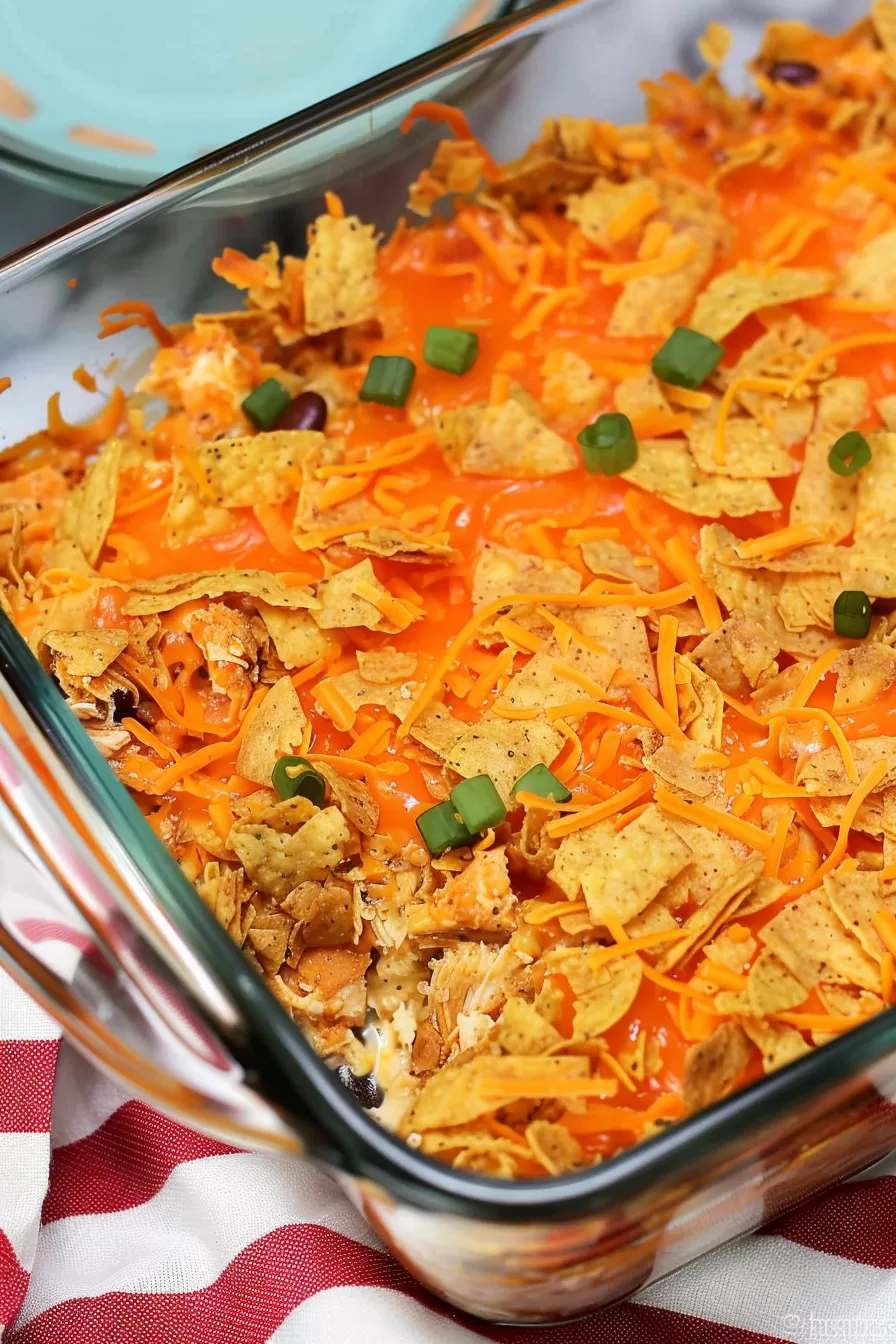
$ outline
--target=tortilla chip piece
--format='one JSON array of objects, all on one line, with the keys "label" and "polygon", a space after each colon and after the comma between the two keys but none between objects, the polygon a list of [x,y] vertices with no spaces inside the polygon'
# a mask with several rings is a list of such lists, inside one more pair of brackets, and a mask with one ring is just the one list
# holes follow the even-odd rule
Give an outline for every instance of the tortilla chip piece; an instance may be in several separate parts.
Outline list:
[{"label": "tortilla chip piece", "polygon": [[767,1075],[809,1052],[812,1048],[804,1039],[799,1031],[788,1024],[755,1017],[744,1017],[740,1022],[742,1029],[755,1046],[759,1049],[762,1056],[763,1070]]},{"label": "tortilla chip piece", "polygon": [[324,881],[332,871],[351,851],[353,844],[352,835],[340,811],[335,807],[328,807],[318,812],[294,833],[279,832],[268,826],[249,821],[235,823],[228,836],[228,845],[237,854],[251,882],[264,893],[279,901],[284,899],[292,889],[306,881]]},{"label": "tortilla chip piece", "polygon": [[858,940],[846,931],[834,913],[826,892],[810,891],[787,906],[762,929],[760,935],[766,946],[808,990],[821,981],[850,984],[879,993],[881,988],[880,971],[876,962],[866,954]]},{"label": "tortilla chip piece", "polygon": [[[566,1056],[542,1057],[483,1054],[463,1062],[448,1064],[427,1079],[405,1124],[406,1131],[421,1132],[441,1127],[465,1124],[504,1107],[521,1098],[532,1095],[532,1080],[587,1078],[590,1065],[586,1057]],[[519,1080],[520,1093],[508,1092],[499,1097],[487,1097],[480,1088],[480,1083],[492,1080]]]},{"label": "tortilla chip piece", "polygon": [[720,463],[716,456],[717,421],[718,415],[717,411],[696,418],[686,435],[698,469],[708,474],[740,479],[788,477],[794,473],[795,462],[785,448],[781,446],[774,431],[760,421],[743,417],[728,419],[725,428],[726,451],[724,462]]},{"label": "tortilla chip piece", "polygon": [[791,504],[790,524],[819,523],[832,526],[832,539],[841,539],[852,531],[855,514],[859,478],[872,468],[873,463],[862,472],[849,476],[841,476],[831,471],[827,461],[829,450],[836,439],[860,422],[868,411],[868,390],[864,379],[830,378],[820,386],[814,426],[806,445],[804,461]]},{"label": "tortilla chip piece", "polygon": [[519,158],[502,166],[498,180],[491,185],[491,193],[502,199],[508,198],[519,211],[531,208],[545,209],[574,193],[584,191],[600,171],[591,142],[594,124],[589,118],[549,117],[544,120],[539,136]]},{"label": "tortilla chip piece", "polygon": [[885,303],[896,303],[896,230],[890,230],[873,238],[849,257],[843,268],[841,280],[835,292],[837,297]]},{"label": "tortilla chip piece", "polygon": [[724,1021],[708,1037],[688,1049],[686,1056],[682,1093],[687,1113],[692,1114],[703,1109],[722,1098],[734,1087],[749,1063],[751,1054],[750,1043],[743,1029],[737,1022]]},{"label": "tortilla chip piece", "polygon": [[[888,788],[871,796],[862,803],[852,824],[852,830],[876,836],[888,837],[896,841],[896,789]],[[839,827],[848,800],[845,796],[837,797],[813,797],[811,804],[813,812],[821,824],[828,827]]]},{"label": "tortilla chip piece", "polygon": [[837,278],[834,272],[822,269],[780,267],[771,276],[733,269],[716,275],[697,299],[688,326],[720,342],[751,314],[766,308],[775,307],[827,293],[834,287]]},{"label": "tortilla chip piece", "polygon": [[659,568],[652,559],[642,556],[635,556],[629,548],[620,542],[608,538],[581,544],[582,557],[589,570],[596,575],[633,583],[644,592],[653,593],[659,590]]},{"label": "tortilla chip piece", "polygon": [[489,774],[506,807],[513,806],[513,784],[536,763],[550,765],[558,754],[564,740],[560,733],[543,720],[512,721],[493,718],[469,725],[446,756],[446,765],[466,779],[482,773]]},{"label": "tortilla chip piece", "polygon": [[675,677],[679,710],[679,724],[687,737],[704,747],[716,750],[721,750],[723,719],[725,704],[722,694],[714,679],[684,655],[675,654]]},{"label": "tortilla chip piece", "polygon": [[581,1145],[564,1126],[544,1120],[535,1120],[526,1127],[525,1135],[533,1154],[550,1175],[558,1176],[577,1169],[584,1164],[585,1160]]},{"label": "tortilla chip piece", "polygon": [[663,275],[640,276],[627,281],[610,317],[606,333],[611,337],[667,336],[679,317],[691,306],[713,262],[717,239],[717,231],[705,223],[686,224],[667,239],[660,256],[667,257],[683,252],[692,242],[695,246],[693,254],[674,271]]},{"label": "tortilla chip piece", "polygon": [[365,532],[345,534],[344,544],[363,553],[393,559],[401,563],[428,564],[452,563],[460,559],[460,552],[449,544],[435,541],[392,527],[374,527]]},{"label": "tortilla chip piece", "polygon": [[309,231],[309,248],[303,273],[305,329],[307,335],[312,336],[364,322],[376,316],[379,291],[376,270],[376,233],[373,225],[363,225],[355,215],[340,219],[325,215],[318,217]]},{"label": "tortilla chip piece", "polygon": [[495,1039],[505,1052],[512,1055],[542,1055],[561,1043],[563,1039],[558,1031],[538,1010],[534,1005],[518,995],[507,999],[497,1025]]},{"label": "tortilla chip piece", "polygon": [[259,600],[256,604],[258,612],[272,640],[278,656],[286,669],[291,670],[303,668],[321,659],[329,658],[338,648],[336,639],[322,631],[306,611],[281,609]]},{"label": "tortilla chip piece", "polygon": [[833,709],[834,714],[845,714],[872,705],[896,679],[896,651],[887,644],[863,644],[846,650],[839,656],[834,665],[837,681]]},{"label": "tortilla chip piece", "polygon": [[643,373],[630,376],[620,380],[614,391],[614,402],[617,410],[632,418],[654,411],[670,412],[671,408],[663,390],[652,370],[648,368]]},{"label": "tortilla chip piece", "polygon": [[720,771],[696,767],[695,758],[705,750],[698,743],[689,741],[685,744],[666,738],[656,750],[650,751],[645,747],[643,758],[644,767],[648,769],[674,792],[690,796],[704,801],[714,796],[722,799],[722,777]]},{"label": "tortilla chip piece", "polygon": [[791,574],[786,576],[779,590],[776,601],[777,609],[786,630],[793,632],[807,631],[815,627],[834,631],[833,605],[843,588],[842,579],[835,575],[813,574]]},{"label": "tortilla chip piece", "polygon": [[[522,670],[512,678],[496,702],[496,709],[523,709],[536,708],[542,711],[579,700],[585,703],[591,698],[586,690],[561,675],[563,669],[580,671],[593,680],[604,690],[608,688],[612,677],[618,666],[616,659],[610,656],[593,653],[588,649],[571,647],[565,657],[553,642],[548,648],[534,655]],[[574,709],[567,717],[573,721],[577,717]],[[481,720],[491,722],[493,715],[487,715]]]},{"label": "tortilla chip piece", "polygon": [[273,768],[281,756],[292,754],[295,748],[301,745],[308,722],[291,679],[285,675],[269,689],[257,710],[241,743],[237,761],[237,772],[244,777],[266,786],[270,785]]},{"label": "tortilla chip piece", "polygon": [[337,770],[323,762],[317,762],[315,767],[326,781],[328,801],[340,809],[347,820],[363,834],[369,836],[375,834],[379,818],[379,806],[363,782],[347,776],[340,775]]},{"label": "tortilla chip piece", "polygon": [[650,651],[645,621],[630,607],[625,606],[566,609],[566,620],[587,639],[603,648],[620,665],[633,675],[637,681],[655,695],[658,689],[654,664]]},{"label": "tortilla chip piece", "polygon": [[742,612],[736,612],[725,620],[720,628],[706,636],[692,651],[693,661],[717,683],[721,690],[736,698],[747,697],[758,685],[763,676],[776,667],[774,661],[779,651],[778,643],[764,625]]},{"label": "tortilla chip piece", "polygon": [[[478,554],[474,563],[472,583],[472,601],[474,610],[500,598],[514,594],[557,592],[564,593],[579,593],[583,579],[578,571],[558,561],[527,554],[487,541]],[[478,639],[494,632],[494,620],[479,629]]]},{"label": "tortilla chip piece", "polygon": [[314,611],[314,619],[320,628],[325,630],[363,626],[369,629],[396,633],[396,627],[385,618],[380,610],[365,598],[357,595],[355,585],[360,581],[369,585],[386,601],[391,596],[378,579],[369,558],[356,564],[317,584],[317,595],[320,604],[319,609]]},{"label": "tortilla chip piece", "polygon": [[[586,238],[605,251],[613,246],[614,240],[609,231],[610,223],[626,206],[650,190],[640,178],[622,183],[613,182],[606,179],[598,179],[584,195],[570,197],[566,203],[566,215],[579,225]],[[654,211],[660,207],[660,199],[656,194]]]},{"label": "tortilla chip piece", "polygon": [[[655,962],[659,970],[665,971],[690,957],[693,952],[714,937],[717,931],[735,915],[745,903],[753,885],[760,876],[763,865],[762,855],[754,853],[742,860],[731,846],[717,844],[722,838],[704,830],[704,835],[711,839],[697,838],[693,832],[703,829],[698,827],[685,831],[678,825],[674,828],[685,838],[693,853],[693,861],[667,889],[664,898],[670,901],[680,895],[698,902],[697,907],[684,921],[686,936],[665,947]],[[734,871],[725,876],[721,876],[733,861]]]},{"label": "tortilla chip piece", "polygon": [[113,438],[108,440],[97,457],[87,469],[82,481],[66,498],[57,531],[57,540],[75,542],[91,567],[96,564],[115,515],[122,454],[125,444],[119,439]]},{"label": "tortilla chip piece", "polygon": [[855,535],[895,523],[896,521],[896,434],[883,429],[867,435],[872,455],[871,462],[853,476],[844,479],[858,481],[855,520]]},{"label": "tortilla chip piece", "polygon": [[172,489],[162,518],[167,546],[174,548],[226,532],[233,526],[234,520],[227,509],[212,503],[200,494],[192,476],[180,459],[174,458],[173,464]]},{"label": "tortilla chip piece", "polygon": [[881,908],[893,910],[896,903],[893,898],[884,896],[877,873],[873,872],[843,870],[842,866],[825,877],[823,886],[832,910],[847,932],[856,937],[869,957],[879,961],[887,950],[872,923],[873,915]]},{"label": "tortilla chip piece", "polygon": [[890,394],[876,400],[875,405],[884,423],[884,427],[889,431],[896,431],[896,394]]},{"label": "tortilla chip piece", "polygon": [[611,822],[599,822],[564,837],[556,851],[550,877],[570,901],[576,901],[581,891],[583,873],[609,851],[616,837],[616,832]]},{"label": "tortilla chip piece", "polygon": [[410,736],[436,755],[444,759],[468,729],[469,725],[453,716],[442,703],[432,706],[423,712],[414,722],[410,730]]},{"label": "tortilla chip piece", "polygon": [[[836,746],[831,746],[811,755],[799,763],[795,772],[795,781],[812,794],[819,794],[841,796],[849,795],[855,790],[855,782],[848,779],[839,750]],[[861,779],[875,764],[885,760],[891,762],[892,767],[881,781],[875,793],[896,785],[896,738],[878,736],[855,740],[849,744]]]},{"label": "tortilla chip piece", "polygon": [[594,969],[589,964],[587,950],[575,950],[559,964],[559,968],[569,981],[576,997],[572,1040],[589,1040],[600,1036],[622,1018],[629,1010],[636,999],[642,978],[643,966],[638,956],[615,957]]},{"label": "tortilla chip piece", "polygon": [[272,430],[267,432],[235,438],[219,439],[196,445],[192,450],[204,472],[212,501],[225,508],[250,507],[257,504],[278,504],[295,494],[301,479],[302,466],[325,443],[325,435],[315,431],[291,430]]},{"label": "tortilla chip piece", "polygon": [[297,885],[282,902],[282,908],[299,926],[299,935],[306,946],[338,946],[354,941],[354,914],[351,888],[332,880],[325,882],[306,881]]},{"label": "tortilla chip piece", "polygon": [[561,474],[575,469],[579,460],[571,445],[512,397],[501,405],[488,407],[483,411],[470,440],[461,448],[457,465],[460,471],[468,474],[516,479],[533,479]]},{"label": "tortilla chip piece", "polygon": [[727,477],[707,474],[698,467],[685,443],[676,439],[643,439],[639,444],[639,457],[634,466],[622,474],[623,478],[684,512],[712,518],[726,514],[732,517],[744,517],[755,513],[776,511],[780,503],[765,479],[735,480]]},{"label": "tortilla chip piece", "polygon": [[841,552],[843,563],[841,572],[843,589],[862,590],[871,598],[896,598],[896,522],[885,518],[879,526],[872,526],[858,534],[850,548],[838,548]]},{"label": "tortilla chip piece", "polygon": [[765,947],[760,952],[748,973],[747,996],[751,1011],[755,1016],[763,1017],[796,1008],[806,1000],[806,988],[788,969],[775,953]]},{"label": "tortilla chip piece", "polygon": [[[421,684],[407,680],[394,680],[388,683],[368,680],[360,671],[349,671],[333,677],[326,678],[318,683],[316,689],[332,687],[356,714],[364,706],[379,706],[385,708],[402,722],[412,707]],[[395,650],[390,650],[402,666],[406,665],[404,655],[395,655]],[[321,710],[326,714],[325,701],[318,700]],[[416,666],[416,657],[411,655],[411,666]]]},{"label": "tortilla chip piece", "polygon": [[[829,342],[825,333],[807,324],[796,313],[791,313],[782,321],[776,322],[743,353],[733,369],[717,371],[717,381],[726,385],[730,379],[748,376],[786,377],[796,371],[806,359]],[[815,407],[808,397],[786,399],[778,394],[742,389],[737,395],[737,401],[751,415],[770,428],[779,444],[786,448],[803,441],[811,430]],[[833,361],[829,360],[809,379],[828,378],[834,371]]]},{"label": "tortilla chip piece", "polygon": [[158,579],[133,581],[122,611],[129,615],[145,615],[167,611],[198,598],[217,598],[227,594],[246,595],[263,600],[272,606],[291,609],[316,608],[319,604],[308,588],[286,584],[277,575],[260,570],[225,569],[202,574],[191,573],[167,575]]},{"label": "tortilla chip piece", "polygon": [[56,656],[68,676],[89,678],[101,676],[128,646],[128,634],[126,630],[101,628],[76,632],[70,632],[55,630],[46,632],[42,641]]},{"label": "tortilla chip piece", "polygon": [[641,912],[673,877],[679,874],[692,857],[690,848],[667,823],[659,809],[653,804],[617,835],[612,843],[589,865],[580,878],[592,923],[604,925],[607,914],[625,924]]},{"label": "tortilla chip piece", "polygon": [[605,398],[609,387],[608,379],[594,373],[585,358],[571,351],[551,351],[540,369],[543,376],[542,401],[545,408],[551,415],[585,417],[591,415]]}]

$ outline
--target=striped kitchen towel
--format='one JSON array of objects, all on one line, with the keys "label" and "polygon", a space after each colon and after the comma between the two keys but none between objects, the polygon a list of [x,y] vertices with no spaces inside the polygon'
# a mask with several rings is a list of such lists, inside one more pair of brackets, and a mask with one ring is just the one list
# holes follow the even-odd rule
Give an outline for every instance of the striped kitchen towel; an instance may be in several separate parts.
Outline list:
[{"label": "striped kitchen towel", "polygon": [[364,1337],[364,1344],[472,1344],[481,1339],[520,1344],[756,1344],[762,1340],[877,1339],[896,1337],[896,1157],[824,1195],[760,1233],[729,1245],[602,1315],[559,1327],[518,1330],[484,1325],[441,1306],[396,1265],[330,1179],[309,1164],[281,1156],[242,1152],[191,1131],[128,1096],[57,1040],[56,1027],[0,971],[0,1332],[5,1344],[307,1344]]}]

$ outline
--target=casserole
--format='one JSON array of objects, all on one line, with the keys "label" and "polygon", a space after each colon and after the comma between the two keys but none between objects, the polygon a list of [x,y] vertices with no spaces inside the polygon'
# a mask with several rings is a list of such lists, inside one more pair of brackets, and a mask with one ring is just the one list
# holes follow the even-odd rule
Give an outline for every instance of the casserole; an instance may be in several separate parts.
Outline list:
[{"label": "casserole", "polygon": [[[73,930],[95,946],[70,975],[43,960],[18,911],[4,912],[3,948],[45,1003],[52,1004],[76,1040],[147,1097],[240,1142],[294,1144],[296,1131],[310,1154],[336,1168],[384,1239],[416,1275],[454,1303],[495,1320],[555,1320],[618,1298],[704,1249],[770,1216],[823,1182],[874,1160],[892,1143],[890,1015],[883,1015],[777,1074],[589,1172],[514,1187],[438,1167],[371,1126],[300,1039],[202,909],[83,737],[58,696],[5,626],[3,644],[11,734],[4,744],[3,783],[7,807],[76,901],[87,924]],[[45,790],[55,786],[75,805],[67,820],[47,806]],[[35,255],[12,261],[9,276],[35,265]],[[115,994],[109,992],[109,963],[120,968]],[[34,774],[35,751],[52,772]],[[176,995],[167,978],[173,973],[185,996]],[[72,820],[82,828],[80,844],[68,826]],[[92,858],[84,834],[107,863]]]}]

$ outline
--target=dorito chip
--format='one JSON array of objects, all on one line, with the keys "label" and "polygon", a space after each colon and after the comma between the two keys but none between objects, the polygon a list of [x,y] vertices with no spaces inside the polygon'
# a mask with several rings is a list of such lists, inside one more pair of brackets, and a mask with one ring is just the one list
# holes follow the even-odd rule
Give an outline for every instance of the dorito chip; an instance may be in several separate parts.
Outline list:
[{"label": "dorito chip", "polygon": [[610,337],[665,336],[674,324],[691,306],[712,264],[715,252],[717,235],[715,230],[706,223],[684,224],[666,240],[661,255],[664,259],[681,255],[681,264],[673,271],[660,275],[642,275],[627,281],[608,321],[607,333]]},{"label": "dorito chip", "polygon": [[643,966],[638,956],[616,957],[603,963],[596,969],[590,966],[588,950],[575,949],[559,963],[559,968],[567,978],[576,996],[572,1040],[589,1040],[602,1035],[629,1011],[637,995],[642,979]]},{"label": "dorito chip", "polygon": [[896,679],[896,650],[887,645],[877,643],[861,645],[844,651],[834,663],[837,680],[833,709],[835,714],[846,714],[873,704]]},{"label": "dorito chip", "polygon": [[704,638],[693,650],[692,657],[695,663],[711,676],[723,691],[736,698],[746,697],[757,687],[763,676],[775,667],[774,660],[780,650],[777,642],[763,624],[741,612],[737,612],[724,621],[721,627]]},{"label": "dorito chip", "polygon": [[93,629],[79,632],[49,631],[43,636],[43,643],[56,655],[69,677],[88,678],[101,676],[129,644],[127,631],[118,629]]},{"label": "dorito chip", "polygon": [[167,611],[197,598],[217,598],[226,594],[245,595],[260,599],[275,607],[297,609],[302,608],[315,609],[319,604],[313,594],[305,587],[288,585],[279,576],[260,570],[224,569],[201,574],[192,573],[168,575],[159,579],[135,581],[131,583],[129,595],[123,605],[123,611],[129,615],[145,615]]},{"label": "dorito chip", "polygon": [[818,296],[830,291],[836,283],[836,273],[821,269],[780,267],[769,275],[738,270],[725,271],[714,277],[698,298],[689,322],[690,326],[717,341],[721,341],[751,314],[760,310]]},{"label": "dorito chip", "polygon": [[806,996],[806,988],[788,969],[786,965],[766,946],[759,954],[748,973],[747,996],[751,1012],[757,1016],[762,1017],[793,1009],[804,1003]]},{"label": "dorito chip", "polygon": [[474,475],[503,477],[515,479],[532,479],[560,474],[573,470],[577,464],[577,455],[570,445],[515,399],[510,398],[501,405],[485,407],[472,429],[472,437],[465,442],[457,444],[457,456],[449,455],[449,465],[460,471]]},{"label": "dorito chip", "polygon": [[340,219],[325,215],[317,218],[309,233],[309,248],[304,269],[304,320],[306,333],[311,336],[357,324],[376,316],[378,297],[376,266],[376,234],[373,225],[363,225],[355,215]]},{"label": "dorito chip", "polygon": [[282,900],[299,884],[309,881],[324,881],[332,871],[351,851],[353,843],[351,833],[339,809],[335,807],[328,807],[316,813],[294,833],[279,832],[268,826],[249,821],[235,823],[228,836],[228,845],[238,856],[250,879],[261,891],[277,900]]},{"label": "dorito chip", "polygon": [[271,430],[264,433],[236,438],[220,439],[196,445],[192,451],[199,462],[207,479],[210,501],[225,508],[250,507],[254,505],[281,503],[294,494],[300,482],[303,464],[318,451],[325,440],[324,435],[315,431],[295,430]]},{"label": "dorito chip", "polygon": [[691,859],[691,850],[667,823],[657,807],[652,805],[618,834],[612,843],[589,865],[580,878],[592,923],[602,925],[607,914],[625,924],[641,912],[673,877],[677,876]]},{"label": "dorito chip", "polygon": [[[833,746],[820,750],[798,763],[794,778],[808,793],[839,796],[852,794],[856,782],[848,778],[838,746]],[[896,784],[896,738],[878,736],[854,740],[850,746],[860,778],[864,777],[870,769],[880,761],[890,761],[892,766],[878,785],[876,793]]]},{"label": "dorito chip", "polygon": [[868,390],[864,380],[853,378],[831,378],[820,386],[813,430],[807,441],[802,471],[797,481],[791,505],[790,524],[821,523],[832,527],[832,538],[837,539],[847,536],[852,529],[856,506],[857,482],[862,473],[842,477],[828,467],[828,453],[835,440],[862,420],[867,412]]},{"label": "dorito chip", "polygon": [[307,723],[307,719],[291,680],[285,675],[268,690],[241,743],[237,761],[237,772],[244,777],[266,786],[270,785],[273,768],[281,756],[291,754],[302,742]]},{"label": "dorito chip", "polygon": [[456,562],[461,554],[451,545],[406,532],[394,527],[374,527],[365,532],[345,534],[344,544],[364,553],[393,559],[400,562],[420,564],[438,564]]},{"label": "dorito chip", "polygon": [[468,725],[445,757],[446,765],[465,778],[488,773],[506,806],[512,806],[513,784],[535,764],[550,765],[558,754],[564,740],[560,733],[543,720],[511,721],[493,718]]},{"label": "dorito chip", "polygon": [[57,533],[58,540],[74,542],[79,548],[91,567],[96,564],[115,515],[123,444],[121,440],[112,437],[105,445],[95,460],[88,468],[81,483],[66,498]]},{"label": "dorito chip", "polygon": [[750,1043],[742,1027],[737,1023],[725,1020],[704,1040],[691,1047],[687,1052],[682,1092],[687,1112],[691,1114],[708,1106],[726,1095],[742,1075],[750,1060]]},{"label": "dorito chip", "polygon": [[[488,1053],[460,1063],[447,1065],[427,1080],[405,1125],[409,1131],[422,1132],[440,1127],[461,1125],[506,1106],[522,1097],[533,1095],[532,1079],[540,1083],[552,1079],[583,1079],[589,1076],[590,1063],[584,1056],[501,1056]],[[487,1083],[492,1080],[509,1085],[496,1095],[488,1096]],[[519,1082],[519,1090],[513,1090],[512,1083]]]},{"label": "dorito chip", "polygon": [[[605,251],[615,242],[608,228],[612,220],[634,200],[644,195],[648,190],[642,181],[636,179],[625,183],[617,183],[599,177],[584,195],[570,197],[566,204],[566,215],[579,225],[586,238]],[[658,193],[655,197],[654,213],[659,208],[660,202]],[[642,218],[648,217],[646,212]]]},{"label": "dorito chip", "polygon": [[844,266],[840,282],[835,292],[837,297],[884,303],[896,303],[896,230],[890,230],[873,238],[849,257]]},{"label": "dorito chip", "polygon": [[408,930],[411,935],[478,930],[489,932],[509,932],[516,926],[516,897],[511,888],[504,846],[498,846],[476,854],[463,871],[429,896],[425,905],[410,906]]},{"label": "dorito chip", "polygon": [[[630,549],[622,543],[609,538],[581,544],[582,557],[589,570],[596,575],[633,583],[645,592],[652,593],[659,590],[659,574],[657,565],[653,560],[643,556],[635,557]],[[636,561],[646,561],[639,565]]]},{"label": "dorito chip", "polygon": [[723,476],[709,475],[698,467],[685,443],[674,439],[648,439],[640,442],[638,460],[622,477],[684,512],[712,518],[726,514],[736,518],[779,509],[779,501],[765,479],[736,480]]},{"label": "dorito chip", "polygon": [[808,991],[821,981],[852,984],[879,993],[881,986],[879,966],[865,952],[857,939],[847,932],[833,911],[826,892],[809,891],[786,907],[761,929],[761,939]]},{"label": "dorito chip", "polygon": [[397,629],[372,602],[354,591],[359,582],[375,592],[386,603],[393,601],[387,590],[380,582],[368,558],[357,564],[339,572],[319,583],[317,587],[318,609],[314,611],[314,619],[320,628],[326,630],[361,626],[370,629],[395,633]]},{"label": "dorito chip", "polygon": [[856,535],[875,530],[880,531],[882,525],[892,525],[896,519],[896,434],[882,429],[869,435],[868,439],[872,455],[871,462],[853,477],[845,479],[858,479],[855,520]]},{"label": "dorito chip", "polygon": [[716,455],[717,419],[718,410],[696,417],[686,435],[698,469],[708,474],[740,479],[786,477],[793,474],[795,464],[787,450],[780,445],[774,431],[759,421],[742,417],[727,420],[725,427],[726,452],[724,462],[718,462]]},{"label": "dorito chip", "polygon": [[770,1073],[809,1052],[811,1048],[798,1030],[788,1024],[755,1017],[743,1017],[740,1022],[742,1029],[762,1055],[763,1069],[766,1074]]},{"label": "dorito chip", "polygon": [[335,637],[324,633],[306,611],[281,609],[258,599],[256,606],[275,647],[277,654],[284,666],[289,670],[306,667],[320,659],[329,657],[337,646]]},{"label": "dorito chip", "polygon": [[538,1055],[545,1054],[563,1040],[557,1030],[534,1005],[518,995],[507,999],[497,1025],[495,1040],[507,1054]]}]

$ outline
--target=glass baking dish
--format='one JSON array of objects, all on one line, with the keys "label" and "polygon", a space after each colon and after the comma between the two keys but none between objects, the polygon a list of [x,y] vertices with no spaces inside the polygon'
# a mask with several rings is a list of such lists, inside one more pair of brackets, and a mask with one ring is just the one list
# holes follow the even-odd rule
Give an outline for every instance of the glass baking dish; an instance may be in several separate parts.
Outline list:
[{"label": "glass baking dish", "polygon": [[[0,615],[0,826],[6,833],[0,889],[0,962],[55,1017],[86,1056],[142,1097],[193,1126],[247,1147],[284,1149],[326,1166],[408,1270],[442,1298],[477,1316],[510,1323],[557,1322],[617,1301],[702,1253],[769,1220],[809,1194],[876,1161],[896,1143],[896,1016],[889,1011],[697,1115],[581,1174],[515,1184],[468,1174],[428,1159],[375,1125],[317,1056],[192,890],[8,620]],[[225,243],[251,250],[272,238],[286,251],[301,248],[306,222],[319,208],[320,181],[289,177],[290,154],[311,138],[352,147],[331,163],[327,181],[355,212],[387,228],[402,208],[406,185],[425,161],[437,132],[419,125],[410,137],[377,136],[375,153],[365,153],[360,125],[396,123],[395,109],[460,79],[473,125],[500,157],[520,151],[545,112],[586,112],[622,120],[637,116],[634,80],[683,63],[707,17],[729,17],[699,0],[666,15],[662,35],[650,26],[649,5],[541,0],[522,17],[505,19],[216,154],[8,258],[0,267],[0,371],[14,380],[2,403],[2,442],[12,443],[42,423],[43,405],[82,361],[96,366],[96,312],[116,299],[147,299],[170,321],[222,306],[208,263]],[[117,382],[133,387],[146,355],[139,332],[129,331],[102,347]],[[72,388],[62,407],[69,419],[92,413],[89,395]],[[838,4],[834,22],[841,27],[858,9]],[[532,43],[546,19],[557,28],[543,43]],[[754,44],[761,19],[753,9],[747,41]],[[742,38],[747,20],[739,10],[732,17]],[[471,77],[489,60],[488,80]]]}]

